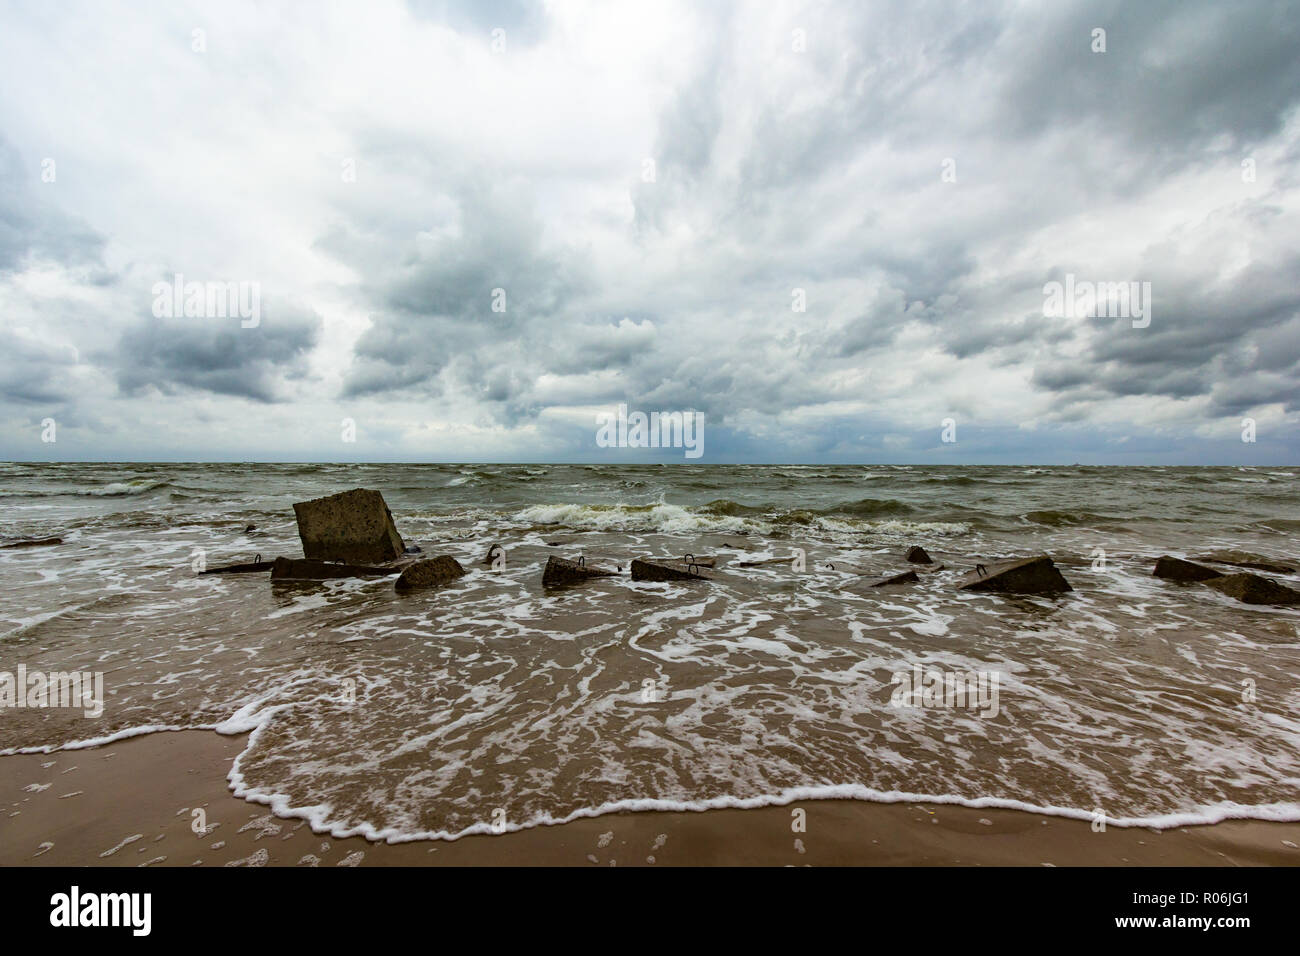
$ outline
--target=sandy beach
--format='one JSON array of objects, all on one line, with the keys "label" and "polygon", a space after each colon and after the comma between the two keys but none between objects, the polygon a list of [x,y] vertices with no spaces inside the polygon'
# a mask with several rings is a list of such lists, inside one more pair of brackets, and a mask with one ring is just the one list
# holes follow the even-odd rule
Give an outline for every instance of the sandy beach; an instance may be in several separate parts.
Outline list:
[{"label": "sandy beach", "polygon": [[[1300,864],[1300,824],[1240,821],[1168,830],[1111,827],[1097,833],[1085,822],[1013,811],[930,804],[883,804],[846,800],[809,801],[788,807],[673,813],[623,813],[492,836],[390,844],[313,833],[305,821],[276,818],[264,807],[233,797],[226,781],[232,760],[246,744],[245,736],[188,731],[152,734],[80,751],[0,756],[0,864],[36,866],[499,866],[503,865],[610,866],[958,865],[963,866],[1246,866]],[[192,830],[194,809],[203,809],[210,830],[201,836]],[[806,810],[806,832],[791,832],[794,808]]]}]

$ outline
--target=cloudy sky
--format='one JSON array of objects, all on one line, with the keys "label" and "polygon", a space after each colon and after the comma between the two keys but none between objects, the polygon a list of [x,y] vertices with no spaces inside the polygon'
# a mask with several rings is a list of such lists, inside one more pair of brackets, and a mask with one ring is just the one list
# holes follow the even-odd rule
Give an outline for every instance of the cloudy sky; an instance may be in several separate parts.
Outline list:
[{"label": "cloudy sky", "polygon": [[[1297,464],[1300,448],[1300,3],[651,3],[395,0],[342,3],[222,3],[6,3],[0,10],[0,458],[19,460],[598,460],[642,454],[596,447],[596,413],[626,402],[631,410],[703,412],[704,461],[1015,462]],[[1150,282],[1149,324],[1127,316],[1046,314],[1044,286],[1072,274],[1077,282]],[[239,283],[259,297],[255,326],[236,313],[160,316],[156,288],[179,273],[185,282]]]}]

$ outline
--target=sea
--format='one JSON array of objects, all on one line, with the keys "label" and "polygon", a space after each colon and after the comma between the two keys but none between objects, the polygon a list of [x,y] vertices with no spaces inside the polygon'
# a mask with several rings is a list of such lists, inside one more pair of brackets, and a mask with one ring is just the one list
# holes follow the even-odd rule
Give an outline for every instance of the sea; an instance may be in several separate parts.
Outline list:
[{"label": "sea", "polygon": [[[516,464],[38,464],[0,464],[0,542],[58,536],[61,544],[0,550],[0,671],[102,673],[105,705],[98,717],[70,707],[0,707],[0,754],[90,747],[142,734],[197,728],[247,736],[229,777],[235,794],[328,833],[396,842],[503,832],[616,812],[764,806],[819,799],[968,804],[1159,828],[1239,818],[1300,820],[1300,609],[1247,605],[1209,588],[1152,577],[1155,559],[1237,548],[1300,565],[1300,468]],[[382,491],[404,541],[427,557],[452,554],[468,573],[444,587],[398,594],[390,576],[274,586],[266,573],[199,575],[197,569],[302,553],[292,503],[358,487]],[[1048,553],[1074,590],[1053,596],[1007,596],[958,589],[977,564]],[[633,582],[628,572],[633,557],[679,561],[715,561],[709,580]],[[996,700],[900,693],[911,679],[977,674]],[[552,555],[617,572],[567,589],[543,588],[542,569]],[[916,567],[917,582],[872,588],[874,580]],[[921,545],[934,564],[910,566],[903,555]]]}]

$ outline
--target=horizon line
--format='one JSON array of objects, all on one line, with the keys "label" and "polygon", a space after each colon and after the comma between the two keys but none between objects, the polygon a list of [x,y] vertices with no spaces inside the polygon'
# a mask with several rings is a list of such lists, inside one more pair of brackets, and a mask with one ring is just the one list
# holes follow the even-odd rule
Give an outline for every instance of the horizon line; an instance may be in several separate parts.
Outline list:
[{"label": "horizon line", "polygon": [[963,462],[957,463],[864,461],[856,462],[800,461],[750,461],[708,462],[679,460],[622,462],[575,460],[568,461],[481,459],[409,461],[405,460],[323,460],[231,459],[113,459],[3,460],[0,465],[60,465],[64,464],[145,465],[341,465],[439,466],[448,465],[512,465],[573,466],[608,465],[628,467],[787,467],[887,467],[928,468],[984,467],[992,468],[1051,467],[1125,468],[1299,468],[1300,463],[1213,464],[1207,463],[1174,464],[1164,463],[1101,463],[1029,461],[1013,463],[1001,462]]}]

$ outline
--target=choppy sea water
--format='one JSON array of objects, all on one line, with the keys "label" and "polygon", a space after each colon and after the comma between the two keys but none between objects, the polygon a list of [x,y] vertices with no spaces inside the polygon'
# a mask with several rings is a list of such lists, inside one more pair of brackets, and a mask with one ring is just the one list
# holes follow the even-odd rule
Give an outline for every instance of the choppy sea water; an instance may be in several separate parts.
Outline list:
[{"label": "choppy sea water", "polygon": [[[1300,610],[1246,606],[1206,588],[1151,578],[1154,557],[1236,547],[1296,563],[1300,510],[1296,468],[466,465],[0,465],[0,532],[7,537],[63,536],[62,546],[0,551],[0,671],[103,671],[108,701],[99,719],[65,709],[0,709],[0,752],[83,745],[161,729],[253,730],[231,778],[237,792],[333,832],[399,840],[518,828],[618,810],[754,806],[829,796],[1007,806],[1088,818],[1100,809],[1112,825],[1169,826],[1234,817],[1300,820]],[[301,552],[291,502],[360,486],[382,491],[408,544],[455,556],[470,573],[447,588],[398,596],[387,578],[273,588],[266,575],[194,575],[196,550],[210,566]],[[916,666],[999,675],[997,716],[967,708],[896,708],[893,675]],[[958,592],[953,582],[977,562],[1047,551],[1076,590],[1058,597],[1006,597]],[[634,584],[625,573],[631,557],[717,555],[714,583]],[[547,593],[540,571],[551,553],[625,570],[623,575]],[[922,544],[945,568],[903,588],[870,589],[856,570],[895,573],[907,545]],[[800,548],[808,558],[802,573],[786,562],[737,569],[736,562],[791,557]],[[504,569],[481,560],[494,541],[506,546]]]}]

